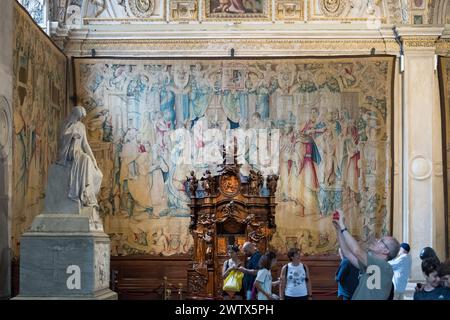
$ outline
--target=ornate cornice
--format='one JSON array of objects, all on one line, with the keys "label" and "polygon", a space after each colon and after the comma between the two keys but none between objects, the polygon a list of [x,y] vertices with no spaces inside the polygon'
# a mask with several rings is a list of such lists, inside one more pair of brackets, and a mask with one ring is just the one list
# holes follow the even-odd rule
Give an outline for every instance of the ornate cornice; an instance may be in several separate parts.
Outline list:
[{"label": "ornate cornice", "polygon": [[435,47],[438,39],[438,37],[434,36],[435,37],[425,36],[415,36],[411,37],[407,36],[409,37],[402,37],[404,46],[408,48],[418,48]]},{"label": "ornate cornice", "polygon": [[394,40],[342,39],[338,40],[326,39],[313,39],[309,40],[299,39],[168,39],[136,40],[132,39],[124,40],[97,40],[70,41],[66,47],[66,51],[71,55],[90,55],[92,49],[96,50],[97,55],[117,54],[131,52],[137,54],[142,53],[143,56],[156,55],[169,52],[196,55],[220,54],[228,55],[231,48],[235,49],[237,55],[254,56],[263,53],[271,52],[280,54],[287,53],[291,55],[295,54],[300,55],[310,52],[337,53],[368,54],[373,47],[377,53],[392,53],[398,51],[398,45]]},{"label": "ornate cornice", "polygon": [[403,26],[403,27],[396,28],[403,42],[405,49],[432,49],[436,47],[436,43],[444,30],[444,28],[439,26],[422,27],[424,26],[419,27]]}]

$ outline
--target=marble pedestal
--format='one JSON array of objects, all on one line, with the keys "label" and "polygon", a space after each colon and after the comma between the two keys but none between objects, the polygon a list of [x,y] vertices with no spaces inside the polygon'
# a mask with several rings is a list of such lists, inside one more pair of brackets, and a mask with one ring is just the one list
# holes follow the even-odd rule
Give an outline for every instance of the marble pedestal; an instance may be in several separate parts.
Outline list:
[{"label": "marble pedestal", "polygon": [[22,236],[21,245],[20,276],[20,292],[18,298],[47,299],[117,299],[117,294],[109,289],[110,242],[108,235],[101,233],[72,233],[66,232],[62,233],[28,232]]},{"label": "marble pedestal", "polygon": [[67,198],[67,188],[58,186],[68,186],[67,168],[57,165],[51,165],[49,173],[49,180],[43,213],[35,218],[29,230],[22,235],[20,247],[20,286],[19,295],[14,299],[117,299],[117,294],[109,289],[110,275],[110,238],[104,233],[96,208],[90,207],[81,207],[78,203]]}]

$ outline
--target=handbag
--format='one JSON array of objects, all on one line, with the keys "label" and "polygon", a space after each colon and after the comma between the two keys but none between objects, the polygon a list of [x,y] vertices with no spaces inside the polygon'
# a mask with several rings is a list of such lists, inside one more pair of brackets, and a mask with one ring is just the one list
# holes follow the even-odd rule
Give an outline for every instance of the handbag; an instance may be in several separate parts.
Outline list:
[{"label": "handbag", "polygon": [[225,279],[224,281],[223,290],[226,292],[238,292],[241,290],[242,286],[242,282],[244,274],[240,271],[232,270]]}]

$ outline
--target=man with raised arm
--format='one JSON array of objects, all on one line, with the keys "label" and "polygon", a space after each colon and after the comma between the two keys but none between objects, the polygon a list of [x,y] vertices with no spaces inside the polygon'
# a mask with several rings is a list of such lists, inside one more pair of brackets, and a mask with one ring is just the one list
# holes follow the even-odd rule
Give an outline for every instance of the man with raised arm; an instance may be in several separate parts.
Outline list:
[{"label": "man with raised arm", "polygon": [[344,213],[339,210],[333,216],[333,225],[335,226],[340,247],[344,256],[356,267],[360,270],[360,276],[359,283],[352,297],[352,300],[386,300],[388,299],[392,289],[393,270],[388,261],[396,257],[400,248],[400,244],[394,237],[386,236],[370,244],[366,252],[349,232],[346,227]]}]

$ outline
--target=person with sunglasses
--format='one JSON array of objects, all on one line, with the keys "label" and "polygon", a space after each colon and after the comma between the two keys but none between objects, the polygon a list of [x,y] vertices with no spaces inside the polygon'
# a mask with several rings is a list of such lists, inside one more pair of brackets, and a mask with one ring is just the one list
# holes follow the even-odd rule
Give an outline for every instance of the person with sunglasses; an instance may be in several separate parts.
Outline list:
[{"label": "person with sunglasses", "polygon": [[350,233],[346,227],[344,213],[338,209],[333,216],[333,224],[336,229],[339,244],[343,254],[352,264],[360,270],[360,277],[358,285],[352,297],[352,300],[387,300],[391,293],[392,288],[393,270],[391,266],[388,262],[396,257],[400,249],[400,243],[393,237],[387,236],[375,241],[368,247],[368,251],[364,250]]}]

